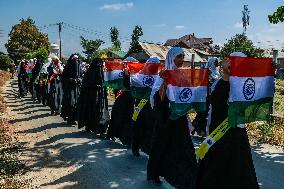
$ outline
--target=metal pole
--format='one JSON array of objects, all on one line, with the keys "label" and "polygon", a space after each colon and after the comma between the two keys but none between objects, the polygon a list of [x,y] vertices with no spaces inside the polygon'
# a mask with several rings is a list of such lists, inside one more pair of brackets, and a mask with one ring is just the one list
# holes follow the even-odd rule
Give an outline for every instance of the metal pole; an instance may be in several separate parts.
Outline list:
[{"label": "metal pole", "polygon": [[60,50],[59,48],[60,52],[60,59],[62,62],[62,47],[61,36],[62,24],[63,24],[61,21],[59,24],[58,22],[59,30],[59,38],[60,42],[58,43],[60,43],[59,45],[60,47],[59,46]]},{"label": "metal pole", "polygon": [[193,69],[195,65],[194,64],[195,58],[195,54],[193,52],[191,59],[191,69]]}]

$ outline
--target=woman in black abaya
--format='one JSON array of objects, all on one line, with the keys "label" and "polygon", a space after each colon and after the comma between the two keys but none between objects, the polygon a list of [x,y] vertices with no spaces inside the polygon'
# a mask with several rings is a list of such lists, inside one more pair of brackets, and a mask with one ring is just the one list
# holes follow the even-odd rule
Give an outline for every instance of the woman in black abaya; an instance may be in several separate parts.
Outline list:
[{"label": "woman in black abaya", "polygon": [[107,117],[104,117],[108,114],[107,110],[108,106],[106,89],[103,85],[104,80],[103,69],[103,60],[99,58],[95,58],[85,74],[82,83],[82,85],[78,102],[78,127],[81,128],[85,126],[86,131],[90,132],[91,131],[97,134],[103,134],[106,130],[108,123]]},{"label": "woman in black abaya", "polygon": [[[205,156],[199,163],[199,168],[197,180],[197,189],[248,189],[257,189],[259,188],[251,154],[250,146],[246,130],[243,126],[237,126],[229,129],[221,139],[214,143]],[[221,79],[217,81],[215,88],[210,97],[210,102],[212,106],[211,122],[209,130],[211,134],[218,126],[221,123],[228,117],[228,101],[230,88],[229,79],[229,70],[230,64],[229,59],[221,62],[223,69],[223,75]],[[246,56],[242,53],[233,53],[231,56],[235,54],[238,56]]]},{"label": "woman in black abaya", "polygon": [[[124,86],[127,90],[120,91],[120,93],[116,98],[112,108],[111,114],[111,118],[106,138],[108,139],[112,138],[113,139],[116,137],[120,139],[120,140],[124,145],[131,146],[132,138],[132,117],[134,110],[134,105],[135,99],[131,96],[130,87],[130,76],[124,72],[124,77],[123,75],[124,82]],[[129,57],[124,60],[124,62],[138,62],[137,60],[132,57]]]},{"label": "woman in black abaya", "polygon": [[[153,88],[150,100],[151,104],[154,108],[155,115],[157,123],[153,135],[153,139],[152,148],[149,157],[147,169],[147,179],[153,181],[155,185],[162,185],[159,176],[164,177],[173,187],[180,189],[195,189],[195,185],[197,169],[197,165],[194,147],[190,136],[190,132],[188,126],[189,122],[187,115],[184,115],[175,120],[168,119],[170,116],[169,101],[165,93],[167,85],[166,80],[160,79],[165,77],[162,72],[158,78],[157,78]],[[184,61],[184,53],[182,49],[178,47],[174,47],[169,50],[165,64],[165,68],[168,70],[172,70],[180,68]]]}]

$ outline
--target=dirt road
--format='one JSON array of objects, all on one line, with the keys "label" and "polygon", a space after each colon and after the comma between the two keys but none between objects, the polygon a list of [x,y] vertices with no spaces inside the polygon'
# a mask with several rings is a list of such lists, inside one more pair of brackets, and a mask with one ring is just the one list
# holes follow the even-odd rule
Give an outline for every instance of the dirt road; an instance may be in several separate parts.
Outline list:
[{"label": "dirt road", "polygon": [[[33,186],[41,188],[62,188],[107,189],[111,188],[134,189],[150,189],[155,188],[166,189],[173,188],[164,181],[161,187],[156,187],[146,181],[146,174],[147,156],[136,157],[132,156],[131,151],[124,146],[118,143],[99,139],[97,136],[87,133],[83,130],[78,130],[77,128],[66,125],[59,116],[50,116],[49,108],[33,102],[29,96],[21,99],[17,98],[17,84],[14,79],[5,86],[4,92],[9,108],[9,113],[12,118],[11,122],[13,123],[19,135],[19,141],[25,145],[21,152],[20,159],[25,162],[29,169],[25,176],[27,179],[31,179]],[[284,187],[284,151],[269,145],[253,145],[253,156],[258,178],[261,188],[270,189],[280,189]],[[200,142],[198,138],[194,138],[196,145]]]}]

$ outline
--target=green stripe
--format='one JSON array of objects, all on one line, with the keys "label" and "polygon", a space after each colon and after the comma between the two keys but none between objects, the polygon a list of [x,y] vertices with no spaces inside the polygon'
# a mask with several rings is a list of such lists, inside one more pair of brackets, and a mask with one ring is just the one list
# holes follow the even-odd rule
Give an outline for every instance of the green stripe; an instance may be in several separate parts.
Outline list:
[{"label": "green stripe", "polygon": [[230,102],[229,105],[228,119],[228,123],[230,127],[234,127],[239,124],[252,123],[250,122],[261,121],[269,121],[271,118],[272,108],[273,102],[273,98],[269,97],[270,98],[265,98],[258,100],[250,102],[241,101],[235,102]]},{"label": "green stripe", "polygon": [[170,102],[170,109],[171,113],[170,118],[171,120],[175,120],[182,116],[187,114],[190,110],[201,111],[206,111],[206,102],[200,102],[186,103],[178,103]]},{"label": "green stripe", "polygon": [[141,99],[148,99],[150,96],[151,92],[151,88],[143,87],[131,87],[131,94],[134,98]]},{"label": "green stripe", "polygon": [[114,80],[106,81],[104,83],[104,86],[114,89],[123,90],[127,90],[124,85],[123,83],[123,79],[118,79]]}]

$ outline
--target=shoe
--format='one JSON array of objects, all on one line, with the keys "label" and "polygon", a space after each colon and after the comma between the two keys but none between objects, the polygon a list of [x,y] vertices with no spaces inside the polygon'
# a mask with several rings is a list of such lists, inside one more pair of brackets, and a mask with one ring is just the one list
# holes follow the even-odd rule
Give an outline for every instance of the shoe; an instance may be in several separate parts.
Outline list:
[{"label": "shoe", "polygon": [[67,124],[70,125],[76,125],[76,122],[74,121],[67,121]]},{"label": "shoe", "polygon": [[152,181],[155,186],[161,186],[161,184],[162,184],[160,179],[158,178],[160,177],[153,178],[147,175],[147,179],[148,181]]},{"label": "shoe", "polygon": [[153,184],[156,186],[161,186],[162,183],[161,182],[159,178],[156,178],[152,180]]},{"label": "shoe", "polygon": [[139,149],[132,149],[132,154],[137,157],[139,157],[140,156]]}]

